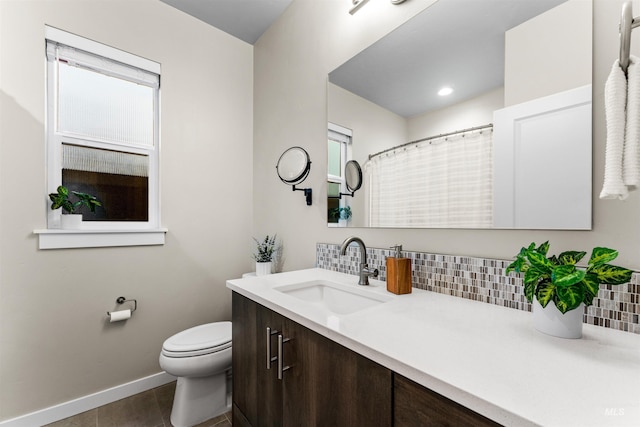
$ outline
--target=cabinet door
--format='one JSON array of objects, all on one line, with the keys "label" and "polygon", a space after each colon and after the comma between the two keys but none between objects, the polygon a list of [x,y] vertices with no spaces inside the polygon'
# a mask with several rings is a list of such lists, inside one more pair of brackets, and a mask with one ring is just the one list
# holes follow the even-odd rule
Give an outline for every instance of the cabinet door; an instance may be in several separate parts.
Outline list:
[{"label": "cabinet door", "polygon": [[399,427],[411,426],[420,427],[436,426],[441,427],[463,427],[498,426],[500,425],[479,414],[400,375],[394,373],[394,426]]},{"label": "cabinet door", "polygon": [[[392,372],[346,348],[238,294],[233,292],[233,425],[258,427],[263,426],[392,426]],[[275,333],[269,337],[272,357],[278,355],[278,334],[289,340],[283,344],[282,361],[289,368],[283,372],[282,380],[278,379],[277,360],[267,370],[267,326]]]},{"label": "cabinet door", "polygon": [[[282,381],[277,378],[277,336],[283,333],[285,321],[284,317],[256,303],[258,315],[257,320],[258,328],[257,387],[258,393],[256,397],[257,401],[259,419],[252,425],[256,427],[263,426],[279,426],[283,425]],[[267,356],[269,352],[272,360],[267,369]],[[272,332],[267,338],[267,328]],[[270,350],[267,349],[269,342]]]},{"label": "cabinet door", "polygon": [[271,328],[273,335],[269,337],[271,348],[271,354],[275,357],[277,349],[277,334],[282,333],[284,325],[284,318],[278,314],[234,292],[232,297],[233,345],[233,411],[234,425],[259,427],[264,426],[277,426],[282,425],[282,382],[277,379],[276,361],[267,370],[267,327]]},{"label": "cabinet door", "polygon": [[256,425],[258,419],[257,398],[257,366],[256,359],[258,354],[257,343],[257,311],[258,305],[252,301],[234,292],[232,296],[232,341],[233,411],[234,425]]},{"label": "cabinet door", "polygon": [[284,345],[284,364],[292,366],[283,375],[284,426],[392,426],[392,372],[372,361],[292,321],[288,321],[285,330],[290,341]]}]

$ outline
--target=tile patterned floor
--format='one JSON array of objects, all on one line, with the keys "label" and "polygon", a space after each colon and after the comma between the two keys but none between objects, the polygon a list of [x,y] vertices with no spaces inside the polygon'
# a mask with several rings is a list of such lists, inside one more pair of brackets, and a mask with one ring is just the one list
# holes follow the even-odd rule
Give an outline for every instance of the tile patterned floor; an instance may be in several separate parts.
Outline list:
[{"label": "tile patterned floor", "polygon": [[[48,425],[45,427],[171,427],[170,415],[176,383],[172,382],[163,386],[135,395],[77,415]],[[227,413],[199,424],[195,427],[231,427],[231,413]]]}]

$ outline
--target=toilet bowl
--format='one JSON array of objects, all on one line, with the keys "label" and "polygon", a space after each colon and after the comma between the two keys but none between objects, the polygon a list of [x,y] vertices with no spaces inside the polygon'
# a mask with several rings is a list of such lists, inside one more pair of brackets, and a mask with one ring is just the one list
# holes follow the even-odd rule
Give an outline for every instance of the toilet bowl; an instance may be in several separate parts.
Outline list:
[{"label": "toilet bowl", "polygon": [[231,387],[230,375],[232,359],[232,339],[231,321],[200,325],[175,334],[166,340],[163,345],[159,360],[160,365],[163,370],[172,375],[178,377],[171,415],[171,423],[176,427],[189,427],[229,411],[231,407],[231,401],[230,397]]}]

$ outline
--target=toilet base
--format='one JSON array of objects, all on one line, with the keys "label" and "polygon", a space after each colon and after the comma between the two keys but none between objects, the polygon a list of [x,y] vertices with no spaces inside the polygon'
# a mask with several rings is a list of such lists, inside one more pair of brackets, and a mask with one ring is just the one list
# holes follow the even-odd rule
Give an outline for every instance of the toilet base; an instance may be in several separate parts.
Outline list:
[{"label": "toilet base", "polygon": [[231,403],[227,396],[227,371],[222,372],[208,377],[178,377],[172,410],[170,419],[174,427],[190,427],[197,424],[227,412],[231,409]]}]

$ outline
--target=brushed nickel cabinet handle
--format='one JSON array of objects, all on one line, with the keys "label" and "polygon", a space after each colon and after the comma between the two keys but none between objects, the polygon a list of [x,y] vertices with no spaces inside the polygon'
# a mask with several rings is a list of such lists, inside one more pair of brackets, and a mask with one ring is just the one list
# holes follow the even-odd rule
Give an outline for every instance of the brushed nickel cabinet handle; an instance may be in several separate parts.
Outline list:
[{"label": "brushed nickel cabinet handle", "polygon": [[283,372],[291,368],[289,367],[291,366],[283,366],[283,344],[290,341],[290,339],[288,338],[284,338],[280,333],[278,336],[278,354],[277,358],[278,362],[278,371],[277,375],[279,380],[282,380],[283,376]]},{"label": "brushed nickel cabinet handle", "polygon": [[271,337],[279,332],[277,330],[273,331],[272,331],[270,327],[266,327],[266,369],[269,370],[271,369],[271,364],[276,361],[278,357],[276,356],[271,357]]}]

